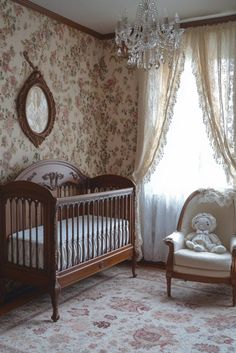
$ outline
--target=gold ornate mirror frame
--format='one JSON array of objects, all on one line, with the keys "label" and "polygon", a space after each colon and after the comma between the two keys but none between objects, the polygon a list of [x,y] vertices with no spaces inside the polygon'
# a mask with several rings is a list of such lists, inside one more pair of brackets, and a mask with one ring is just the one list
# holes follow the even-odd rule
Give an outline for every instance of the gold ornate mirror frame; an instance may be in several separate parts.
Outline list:
[{"label": "gold ornate mirror frame", "polygon": [[36,147],[38,147],[50,133],[52,129],[54,124],[56,111],[53,96],[44,79],[40,71],[32,63],[29,59],[27,52],[22,53],[33,70],[31,74],[25,82],[19,93],[16,101],[18,117],[20,125],[22,129],[25,134]]}]

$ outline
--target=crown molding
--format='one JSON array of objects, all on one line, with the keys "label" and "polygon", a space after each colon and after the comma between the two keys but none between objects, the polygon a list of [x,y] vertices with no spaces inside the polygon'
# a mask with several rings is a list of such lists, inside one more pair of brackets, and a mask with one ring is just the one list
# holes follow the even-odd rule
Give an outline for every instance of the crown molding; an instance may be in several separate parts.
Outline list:
[{"label": "crown molding", "polygon": [[218,24],[227,22],[232,21],[236,21],[236,14],[232,14],[230,15],[226,15],[217,17],[205,18],[189,21],[183,22],[180,23],[181,28],[185,28],[201,26]]},{"label": "crown molding", "polygon": [[[115,33],[102,34],[91,29],[87,27],[81,25],[67,18],[36,4],[29,0],[10,0],[12,1],[26,7],[38,12],[51,18],[59,22],[63,23],[80,31],[91,35],[98,39],[105,40],[112,39],[115,37]],[[228,15],[217,17],[206,18],[183,22],[180,23],[181,28],[185,28],[216,24],[221,23],[232,21],[236,21],[236,14]]]},{"label": "crown molding", "polygon": [[57,21],[67,25],[87,34],[94,36],[95,38],[102,39],[107,39],[106,37],[107,35],[100,34],[100,33],[79,24],[67,18],[49,10],[32,2],[28,0],[10,0],[12,1],[23,6],[33,10],[49,17]]}]

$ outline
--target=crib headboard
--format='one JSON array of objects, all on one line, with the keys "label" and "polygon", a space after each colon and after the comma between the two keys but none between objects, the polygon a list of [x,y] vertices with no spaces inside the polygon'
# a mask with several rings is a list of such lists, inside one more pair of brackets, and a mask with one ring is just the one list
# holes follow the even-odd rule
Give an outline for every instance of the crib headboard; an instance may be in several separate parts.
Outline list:
[{"label": "crib headboard", "polygon": [[69,197],[74,195],[106,191],[125,188],[135,187],[134,183],[129,179],[123,176],[110,174],[102,175],[91,178],[85,175],[75,166],[68,162],[60,160],[43,160],[34,163],[20,173],[15,180],[18,181],[30,181],[41,185],[50,190],[54,197]]},{"label": "crib headboard", "polygon": [[85,184],[89,178],[80,172],[80,170],[75,166],[68,162],[59,160],[43,160],[34,163],[25,169],[19,174],[15,180],[20,180],[31,181],[44,186],[51,190],[54,190],[58,188],[62,185],[73,183],[80,184]]}]

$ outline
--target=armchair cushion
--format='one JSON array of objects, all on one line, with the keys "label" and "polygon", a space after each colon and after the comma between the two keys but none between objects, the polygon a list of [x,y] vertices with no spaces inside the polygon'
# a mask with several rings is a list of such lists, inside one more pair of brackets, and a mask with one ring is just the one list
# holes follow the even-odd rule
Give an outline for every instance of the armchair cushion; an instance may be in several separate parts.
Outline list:
[{"label": "armchair cushion", "polygon": [[174,266],[173,268],[174,272],[183,275],[183,274],[189,276],[190,281],[192,279],[193,281],[193,276],[197,276],[202,278],[206,277],[211,279],[209,282],[215,278],[220,278],[224,279],[228,278],[229,279],[231,275],[230,271],[216,271],[208,270],[208,271],[204,269],[204,270],[198,268],[194,268],[179,266]]},{"label": "armchair cushion", "polygon": [[205,252],[201,252],[199,253],[185,248],[179,250],[174,253],[174,265],[186,267],[191,268],[196,268],[208,271],[208,270],[217,271],[230,271],[231,267],[232,259],[232,255],[228,251],[224,254],[220,254]]}]

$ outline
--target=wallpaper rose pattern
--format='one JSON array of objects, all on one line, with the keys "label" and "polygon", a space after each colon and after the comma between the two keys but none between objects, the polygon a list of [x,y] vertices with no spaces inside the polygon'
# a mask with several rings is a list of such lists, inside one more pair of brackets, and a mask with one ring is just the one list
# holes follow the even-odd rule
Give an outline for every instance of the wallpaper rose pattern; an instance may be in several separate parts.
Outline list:
[{"label": "wallpaper rose pattern", "polygon": [[[104,173],[117,173],[130,176],[133,170],[136,145],[137,121],[137,83],[135,71],[126,67],[126,60],[117,57],[115,45],[112,40],[102,41],[17,4],[10,0],[0,0],[0,161],[0,181],[5,182],[15,177],[22,169],[38,160],[53,158],[67,160],[75,164],[86,174],[91,176]],[[56,105],[56,118],[53,130],[43,143],[37,148],[30,142],[21,129],[18,120],[15,102],[18,92],[32,71],[23,56],[24,49],[28,52],[31,61],[39,68],[53,95]]]}]

